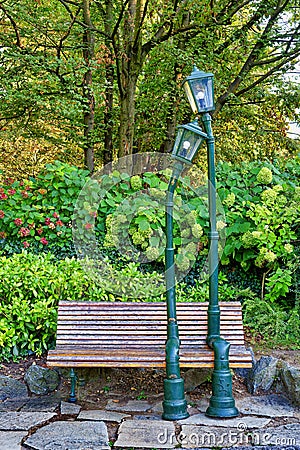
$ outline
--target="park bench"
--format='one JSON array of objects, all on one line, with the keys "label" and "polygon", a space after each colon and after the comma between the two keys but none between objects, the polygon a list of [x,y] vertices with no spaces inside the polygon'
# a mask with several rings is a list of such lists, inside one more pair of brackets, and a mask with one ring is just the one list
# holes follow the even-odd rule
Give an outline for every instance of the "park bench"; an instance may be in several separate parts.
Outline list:
[{"label": "park bench", "polygon": [[[167,323],[166,304],[162,302],[147,303],[139,302],[79,302],[63,301],[59,303],[58,315],[56,348],[48,352],[48,365],[55,367],[68,367],[73,368],[86,367],[165,367],[165,347]],[[177,316],[181,343],[180,350],[180,366],[192,368],[213,367],[214,356],[212,351],[206,343],[207,325],[207,311],[208,303],[193,303],[177,303]],[[251,352],[245,348],[241,306],[239,302],[220,302],[221,318],[221,336],[231,343],[230,352],[230,368],[248,368],[252,366]]]}]

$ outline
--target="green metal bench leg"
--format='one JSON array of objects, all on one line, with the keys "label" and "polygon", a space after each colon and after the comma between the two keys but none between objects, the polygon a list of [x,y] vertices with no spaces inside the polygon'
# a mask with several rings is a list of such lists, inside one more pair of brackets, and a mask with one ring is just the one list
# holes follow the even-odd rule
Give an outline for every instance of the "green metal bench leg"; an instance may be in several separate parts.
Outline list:
[{"label": "green metal bench leg", "polygon": [[70,396],[68,401],[72,403],[76,403],[77,400],[76,395],[76,378],[77,380],[76,374],[74,368],[71,368],[70,371],[71,388],[70,392]]}]

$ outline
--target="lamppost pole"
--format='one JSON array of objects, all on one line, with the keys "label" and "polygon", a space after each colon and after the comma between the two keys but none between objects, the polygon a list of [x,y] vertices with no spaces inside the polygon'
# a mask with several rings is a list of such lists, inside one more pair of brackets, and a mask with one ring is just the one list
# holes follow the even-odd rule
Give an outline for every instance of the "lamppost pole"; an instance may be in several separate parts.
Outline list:
[{"label": "lamppost pole", "polygon": [[212,395],[205,415],[213,417],[234,417],[239,414],[232,395],[232,378],[229,366],[229,355],[230,343],[221,337],[220,332],[220,311],[218,299],[218,236],[216,220],[216,190],[215,159],[214,138],[211,125],[211,117],[209,113],[214,110],[213,89],[213,74],[200,71],[194,66],[193,73],[184,80],[183,85],[192,109],[195,114],[199,113],[204,127],[207,147],[208,175],[209,217],[210,218],[209,241],[209,295],[207,344],[214,350],[214,368],[212,378]]},{"label": "lamppost pole", "polygon": [[165,251],[166,283],[167,317],[166,365],[166,373],[167,377],[164,381],[163,419],[170,420],[179,420],[188,417],[187,408],[187,404],[184,394],[184,380],[180,377],[179,356],[179,348],[180,344],[176,311],[175,269],[173,237],[173,199],[178,179],[183,169],[183,163],[178,161],[174,166],[172,176],[168,185],[165,210],[166,224],[166,247]]}]

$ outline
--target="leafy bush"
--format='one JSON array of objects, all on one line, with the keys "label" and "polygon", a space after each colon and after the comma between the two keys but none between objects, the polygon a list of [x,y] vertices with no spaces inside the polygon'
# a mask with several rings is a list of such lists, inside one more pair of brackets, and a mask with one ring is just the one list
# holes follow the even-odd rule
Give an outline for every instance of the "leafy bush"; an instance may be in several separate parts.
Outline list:
[{"label": "leafy bush", "polygon": [[34,251],[42,251],[50,248],[58,247],[63,251],[71,246],[72,238],[71,221],[76,199],[88,175],[88,172],[57,161],[53,164],[47,164],[45,170],[37,178],[24,181],[5,180],[5,184],[0,189],[0,248],[6,254],[20,252],[22,248],[28,248]]},{"label": "leafy bush", "polygon": [[[261,272],[261,293],[272,302],[287,294],[292,283],[292,274],[295,269],[296,258],[294,248],[299,238],[300,210],[300,189],[297,184],[300,176],[299,162],[287,165],[283,168],[269,163],[256,163],[242,164],[238,169],[226,163],[219,164],[218,175],[219,194],[224,205],[227,220],[226,235],[227,239],[221,261],[223,265],[237,266],[238,264],[249,274],[256,270]],[[294,173],[290,176],[290,170]]]},{"label": "leafy bush", "polygon": [[[149,288],[143,293],[148,301],[154,293],[152,279],[159,283],[157,291],[158,296],[162,291],[161,284],[163,279],[156,273],[142,275],[136,265],[131,264],[118,272],[118,281],[106,278],[101,279],[92,277],[84,268],[79,260],[69,259],[58,261],[50,254],[35,255],[24,251],[11,257],[0,256],[0,358],[25,355],[30,351],[40,354],[54,344],[58,302],[62,300],[81,301],[109,301],[126,300],[131,295],[136,295],[140,299],[142,294],[139,283]],[[124,296],[110,293],[116,287],[120,292],[124,291]],[[118,285],[111,286],[117,281]],[[159,300],[159,297],[153,300]]]}]

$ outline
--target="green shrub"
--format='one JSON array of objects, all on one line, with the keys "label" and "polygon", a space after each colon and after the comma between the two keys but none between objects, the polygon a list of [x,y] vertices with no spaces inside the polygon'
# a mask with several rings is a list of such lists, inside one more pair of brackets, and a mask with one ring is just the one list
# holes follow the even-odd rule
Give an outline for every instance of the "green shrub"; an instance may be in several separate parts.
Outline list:
[{"label": "green shrub", "polygon": [[12,254],[26,248],[36,252],[55,247],[59,247],[63,250],[71,246],[72,236],[71,221],[75,202],[81,189],[85,182],[89,172],[57,161],[55,163],[46,165],[45,171],[40,174],[37,178],[23,181],[15,181],[9,178],[0,189],[0,252],[7,254]]},{"label": "green shrub", "polygon": [[[161,294],[163,290],[163,278],[156,273],[148,274],[142,274],[133,263],[118,271],[114,270],[115,280],[110,273],[102,273],[102,277],[92,277],[79,260],[69,259],[58,261],[50,254],[35,255],[24,251],[11,257],[0,256],[0,358],[7,358],[25,355],[30,351],[40,354],[54,345],[57,314],[57,305],[60,300],[81,301],[124,301],[133,296],[137,299],[147,301],[151,300],[156,301],[162,299]],[[120,294],[112,294],[116,289]],[[109,265],[111,272],[113,267]],[[155,293],[158,297],[152,297]]]}]

